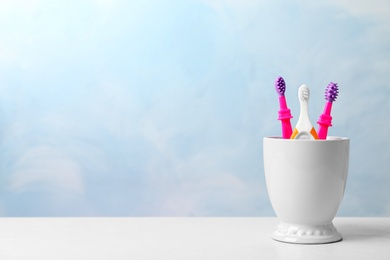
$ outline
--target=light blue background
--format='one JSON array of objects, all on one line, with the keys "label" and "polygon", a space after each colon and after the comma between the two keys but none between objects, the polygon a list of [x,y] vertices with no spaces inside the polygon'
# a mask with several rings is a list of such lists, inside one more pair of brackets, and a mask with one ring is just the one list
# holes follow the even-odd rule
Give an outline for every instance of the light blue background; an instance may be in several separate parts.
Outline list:
[{"label": "light blue background", "polygon": [[390,216],[389,87],[390,57],[390,5],[388,1],[352,1],[342,0],[320,1],[257,1],[253,0],[131,1],[114,0],[64,1],[19,0],[15,1],[0,1],[0,215],[7,216],[273,216],[273,212],[266,191],[262,160],[262,137],[280,134],[280,124],[277,119],[278,101],[273,85],[276,76],[283,75],[287,84],[287,100],[294,116],[292,123],[296,123],[299,112],[297,89],[303,82],[311,88],[310,115],[312,122],[316,122],[324,106],[323,90],[330,81],[337,82],[341,92],[332,109],[333,125],[328,134],[349,137],[351,141],[350,170],[345,196],[338,214],[342,216]]}]

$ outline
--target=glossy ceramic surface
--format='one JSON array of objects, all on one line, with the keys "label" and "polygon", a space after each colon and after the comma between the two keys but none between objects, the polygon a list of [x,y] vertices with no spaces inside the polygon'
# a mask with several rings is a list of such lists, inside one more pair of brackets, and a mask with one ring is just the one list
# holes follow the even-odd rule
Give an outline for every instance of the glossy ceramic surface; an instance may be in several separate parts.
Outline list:
[{"label": "glossy ceramic surface", "polygon": [[274,233],[273,238],[280,241],[295,243],[327,243],[342,240],[341,236],[333,226],[332,221],[336,214],[343,197],[347,178],[349,158],[349,138],[330,137],[326,140],[292,140],[275,137],[265,137],[263,141],[263,154],[265,175],[268,192],[274,211],[281,222]]}]

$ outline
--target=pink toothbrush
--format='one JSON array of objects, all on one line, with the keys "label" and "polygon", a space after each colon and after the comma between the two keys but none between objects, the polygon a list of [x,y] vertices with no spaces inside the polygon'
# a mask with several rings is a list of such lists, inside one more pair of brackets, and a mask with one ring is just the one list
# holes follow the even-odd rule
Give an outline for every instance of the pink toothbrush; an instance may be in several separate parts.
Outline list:
[{"label": "pink toothbrush", "polygon": [[279,95],[279,101],[280,109],[278,113],[279,115],[278,120],[281,120],[282,126],[282,135],[284,139],[290,139],[292,132],[292,127],[290,121],[292,117],[290,110],[287,106],[287,104],[284,93],[285,93],[286,87],[284,79],[282,77],[278,77],[275,82],[275,88],[277,92]]},{"label": "pink toothbrush", "polygon": [[332,83],[329,83],[325,91],[325,99],[327,100],[323,113],[321,114],[319,119],[317,123],[319,124],[318,137],[323,140],[327,138],[328,127],[332,126],[331,121],[332,123],[332,118],[330,114],[331,114],[332,104],[336,99],[338,95],[338,88],[337,83],[336,83],[330,82]]}]

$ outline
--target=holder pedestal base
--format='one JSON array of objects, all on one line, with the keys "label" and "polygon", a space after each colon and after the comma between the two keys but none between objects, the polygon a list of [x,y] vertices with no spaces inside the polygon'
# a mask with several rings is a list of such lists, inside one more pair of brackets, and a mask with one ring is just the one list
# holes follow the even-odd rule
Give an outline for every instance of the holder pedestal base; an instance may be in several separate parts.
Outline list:
[{"label": "holder pedestal base", "polygon": [[324,225],[302,225],[290,224],[281,222],[278,226],[276,231],[273,233],[272,238],[275,240],[283,242],[301,244],[319,244],[337,242],[342,240],[341,234],[335,228],[332,223]]}]

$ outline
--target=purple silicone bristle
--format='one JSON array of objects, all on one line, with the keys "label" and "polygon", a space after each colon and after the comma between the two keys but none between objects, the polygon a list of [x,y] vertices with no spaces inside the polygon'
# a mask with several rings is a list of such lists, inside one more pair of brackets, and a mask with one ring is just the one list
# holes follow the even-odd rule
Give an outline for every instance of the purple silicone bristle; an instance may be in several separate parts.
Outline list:
[{"label": "purple silicone bristle", "polygon": [[332,83],[329,83],[325,91],[325,98],[328,102],[332,102],[335,101],[338,95],[338,88],[337,83],[330,82]]},{"label": "purple silicone bristle", "polygon": [[284,96],[284,95],[286,88],[285,82],[283,78],[279,76],[276,80],[275,83],[275,88],[277,92],[280,96]]}]

